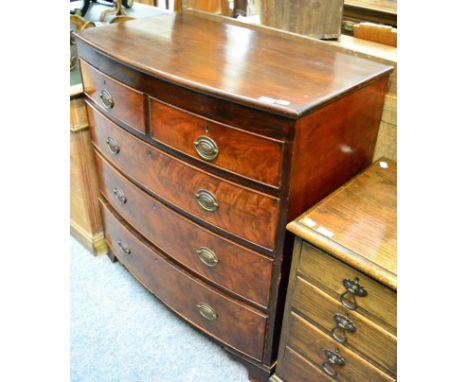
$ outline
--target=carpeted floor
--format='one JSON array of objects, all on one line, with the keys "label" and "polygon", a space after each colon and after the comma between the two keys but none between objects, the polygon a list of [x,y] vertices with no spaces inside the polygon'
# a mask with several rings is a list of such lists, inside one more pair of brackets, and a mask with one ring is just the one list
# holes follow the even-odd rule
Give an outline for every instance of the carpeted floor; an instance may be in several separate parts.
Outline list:
[{"label": "carpeted floor", "polygon": [[71,382],[189,382],[193,381],[218,382],[248,382],[247,370],[240,364],[231,359],[224,350],[193,329],[165,307],[127,272],[120,263],[111,263],[105,254],[96,258],[83,247],[75,239],[71,238],[71,313],[71,355]]}]

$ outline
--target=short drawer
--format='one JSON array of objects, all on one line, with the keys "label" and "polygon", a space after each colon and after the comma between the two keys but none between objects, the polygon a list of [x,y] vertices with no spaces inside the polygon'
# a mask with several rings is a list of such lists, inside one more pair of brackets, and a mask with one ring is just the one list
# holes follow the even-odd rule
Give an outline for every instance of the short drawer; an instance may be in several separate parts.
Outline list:
[{"label": "short drawer", "polygon": [[89,105],[90,119],[90,129],[94,143],[107,159],[126,175],[156,195],[188,213],[224,231],[270,250],[274,250],[279,214],[279,199],[227,181],[203,171],[180,160],[158,149],[135,137],[109,120]]},{"label": "short drawer", "polygon": [[396,375],[397,371],[397,338],[357,312],[353,311],[348,311],[344,308],[334,299],[306,281],[298,277],[296,280],[292,302],[293,309],[298,311],[313,322],[321,326],[327,331],[327,335],[337,343],[341,343],[345,346],[357,351],[365,357],[388,371],[391,375]]},{"label": "short drawer", "polygon": [[259,361],[262,359],[267,316],[226,296],[198,280],[191,277],[151,248],[129,227],[124,224],[105,204],[101,203],[106,238],[113,253],[126,268],[149,290],[153,293],[163,302],[193,325],[223,343]]},{"label": "short drawer", "polygon": [[[121,175],[97,152],[96,159],[97,167],[100,180],[100,188],[102,193],[117,212],[140,233],[157,247],[192,271],[222,287],[248,300],[265,307],[269,305],[269,296],[272,267],[272,259],[258,254],[219,236],[195,223],[169,208],[150,196]],[[176,238],[174,232],[183,239]]]},{"label": "short drawer", "polygon": [[[283,382],[331,382],[336,381],[322,372],[319,368],[308,361],[298,353],[288,347],[286,347],[283,360],[276,372]],[[276,379],[272,380],[276,382]]]},{"label": "short drawer", "polygon": [[164,104],[153,99],[151,99],[151,117],[152,135],[155,140],[202,161],[209,163],[213,166],[232,172],[255,181],[279,187],[282,152],[282,143],[215,122]]},{"label": "short drawer", "polygon": [[389,376],[357,355],[357,354],[338,344],[327,336],[319,329],[294,313],[291,313],[289,320],[290,330],[287,345],[291,348],[295,350],[320,367],[323,373],[341,382],[362,382],[366,381],[379,382],[389,382],[395,380]]},{"label": "short drawer", "polygon": [[106,75],[93,67],[84,61],[80,60],[84,91],[93,101],[107,112],[128,126],[140,132],[145,133],[145,129],[144,94]]},{"label": "short drawer", "polygon": [[[299,272],[315,282],[326,291],[339,301],[345,307],[349,310],[355,310],[368,317],[372,320],[378,320],[394,334],[396,333],[397,300],[396,292],[386,287],[361,273],[338,260],[303,241],[301,256],[300,257]],[[344,286],[347,282],[351,290],[353,286],[365,288],[360,292],[352,293]]]}]

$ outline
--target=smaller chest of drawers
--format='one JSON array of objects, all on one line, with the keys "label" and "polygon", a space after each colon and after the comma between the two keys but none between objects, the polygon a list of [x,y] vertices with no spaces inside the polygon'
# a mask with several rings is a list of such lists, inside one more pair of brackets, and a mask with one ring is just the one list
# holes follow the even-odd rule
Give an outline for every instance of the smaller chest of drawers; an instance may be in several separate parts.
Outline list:
[{"label": "smaller chest of drawers", "polygon": [[293,382],[297,381],[386,382],[395,381],[397,376],[397,319],[396,228],[396,163],[384,157],[287,226],[296,235],[293,259],[282,331],[277,370],[271,381]]}]

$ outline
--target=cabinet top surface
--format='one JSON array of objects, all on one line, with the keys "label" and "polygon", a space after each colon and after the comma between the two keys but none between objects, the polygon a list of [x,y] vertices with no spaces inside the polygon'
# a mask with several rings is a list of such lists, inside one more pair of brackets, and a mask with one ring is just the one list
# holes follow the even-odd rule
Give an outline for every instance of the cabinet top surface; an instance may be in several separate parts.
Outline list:
[{"label": "cabinet top surface", "polygon": [[235,25],[188,13],[174,13],[162,11],[156,16],[83,30],[77,38],[109,56],[150,75],[177,83],[183,86],[249,106],[295,118],[314,109],[321,104],[329,102],[354,88],[365,84],[390,73],[392,67],[326,48],[320,43],[309,40],[288,38],[275,31]]},{"label": "cabinet top surface", "polygon": [[361,271],[377,279],[393,289],[397,288],[397,226],[396,222],[397,214],[397,162],[382,158],[288,225],[288,229],[300,237],[325,250]]}]

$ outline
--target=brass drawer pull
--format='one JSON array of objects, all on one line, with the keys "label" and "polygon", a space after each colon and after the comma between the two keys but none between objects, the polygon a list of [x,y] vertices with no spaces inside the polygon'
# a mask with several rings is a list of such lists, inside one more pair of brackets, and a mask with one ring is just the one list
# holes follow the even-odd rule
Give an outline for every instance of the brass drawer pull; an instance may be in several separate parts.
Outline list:
[{"label": "brass drawer pull", "polygon": [[336,372],[335,366],[343,367],[346,363],[345,359],[340,355],[339,356],[339,352],[338,348],[334,353],[332,350],[327,349],[323,349],[326,357],[327,359],[321,366],[321,368],[325,373],[333,378],[336,378],[337,374],[337,370]]},{"label": "brass drawer pull", "polygon": [[112,154],[116,155],[117,154],[120,152],[120,148],[119,145],[116,140],[111,137],[108,137],[106,141],[106,143],[108,146],[108,147]]},{"label": "brass drawer pull", "polygon": [[113,190],[114,195],[119,202],[119,203],[123,205],[126,204],[127,200],[127,198],[124,193],[123,190],[117,187],[116,186]]},{"label": "brass drawer pull", "polygon": [[356,332],[356,328],[352,320],[346,315],[336,313],[334,316],[334,319],[337,325],[332,329],[331,334],[334,339],[339,342],[343,344],[347,342],[347,332],[352,333]]},{"label": "brass drawer pull", "polygon": [[[340,295],[340,301],[344,307],[351,310],[355,310],[357,307],[356,297],[367,297],[367,292],[364,287],[359,284],[359,278],[357,277],[354,279],[356,280],[346,279],[343,280],[343,286],[347,289],[344,293]],[[350,298],[347,297],[348,293],[350,296]]]},{"label": "brass drawer pull", "polygon": [[120,240],[119,239],[118,243],[117,243],[121,250],[123,252],[127,255],[130,255],[131,253],[131,251],[127,244]]},{"label": "brass drawer pull", "polygon": [[114,107],[114,102],[112,96],[108,90],[106,89],[102,89],[99,95],[100,98],[105,108],[110,110],[111,109]]},{"label": "brass drawer pull", "polygon": [[202,209],[208,212],[214,212],[217,210],[219,206],[216,198],[215,195],[208,191],[203,189],[198,191],[195,195],[198,203]]},{"label": "brass drawer pull", "polygon": [[206,136],[201,135],[192,143],[198,155],[203,159],[207,161],[212,161],[218,157],[219,151],[217,144],[214,140]]},{"label": "brass drawer pull", "polygon": [[217,319],[218,316],[215,310],[210,306],[206,304],[202,303],[196,305],[200,314],[203,318],[209,321],[213,321]]},{"label": "brass drawer pull", "polygon": [[198,256],[202,262],[204,264],[209,267],[214,267],[218,264],[218,259],[215,253],[215,252],[208,248],[204,247],[201,247],[196,250]]}]

